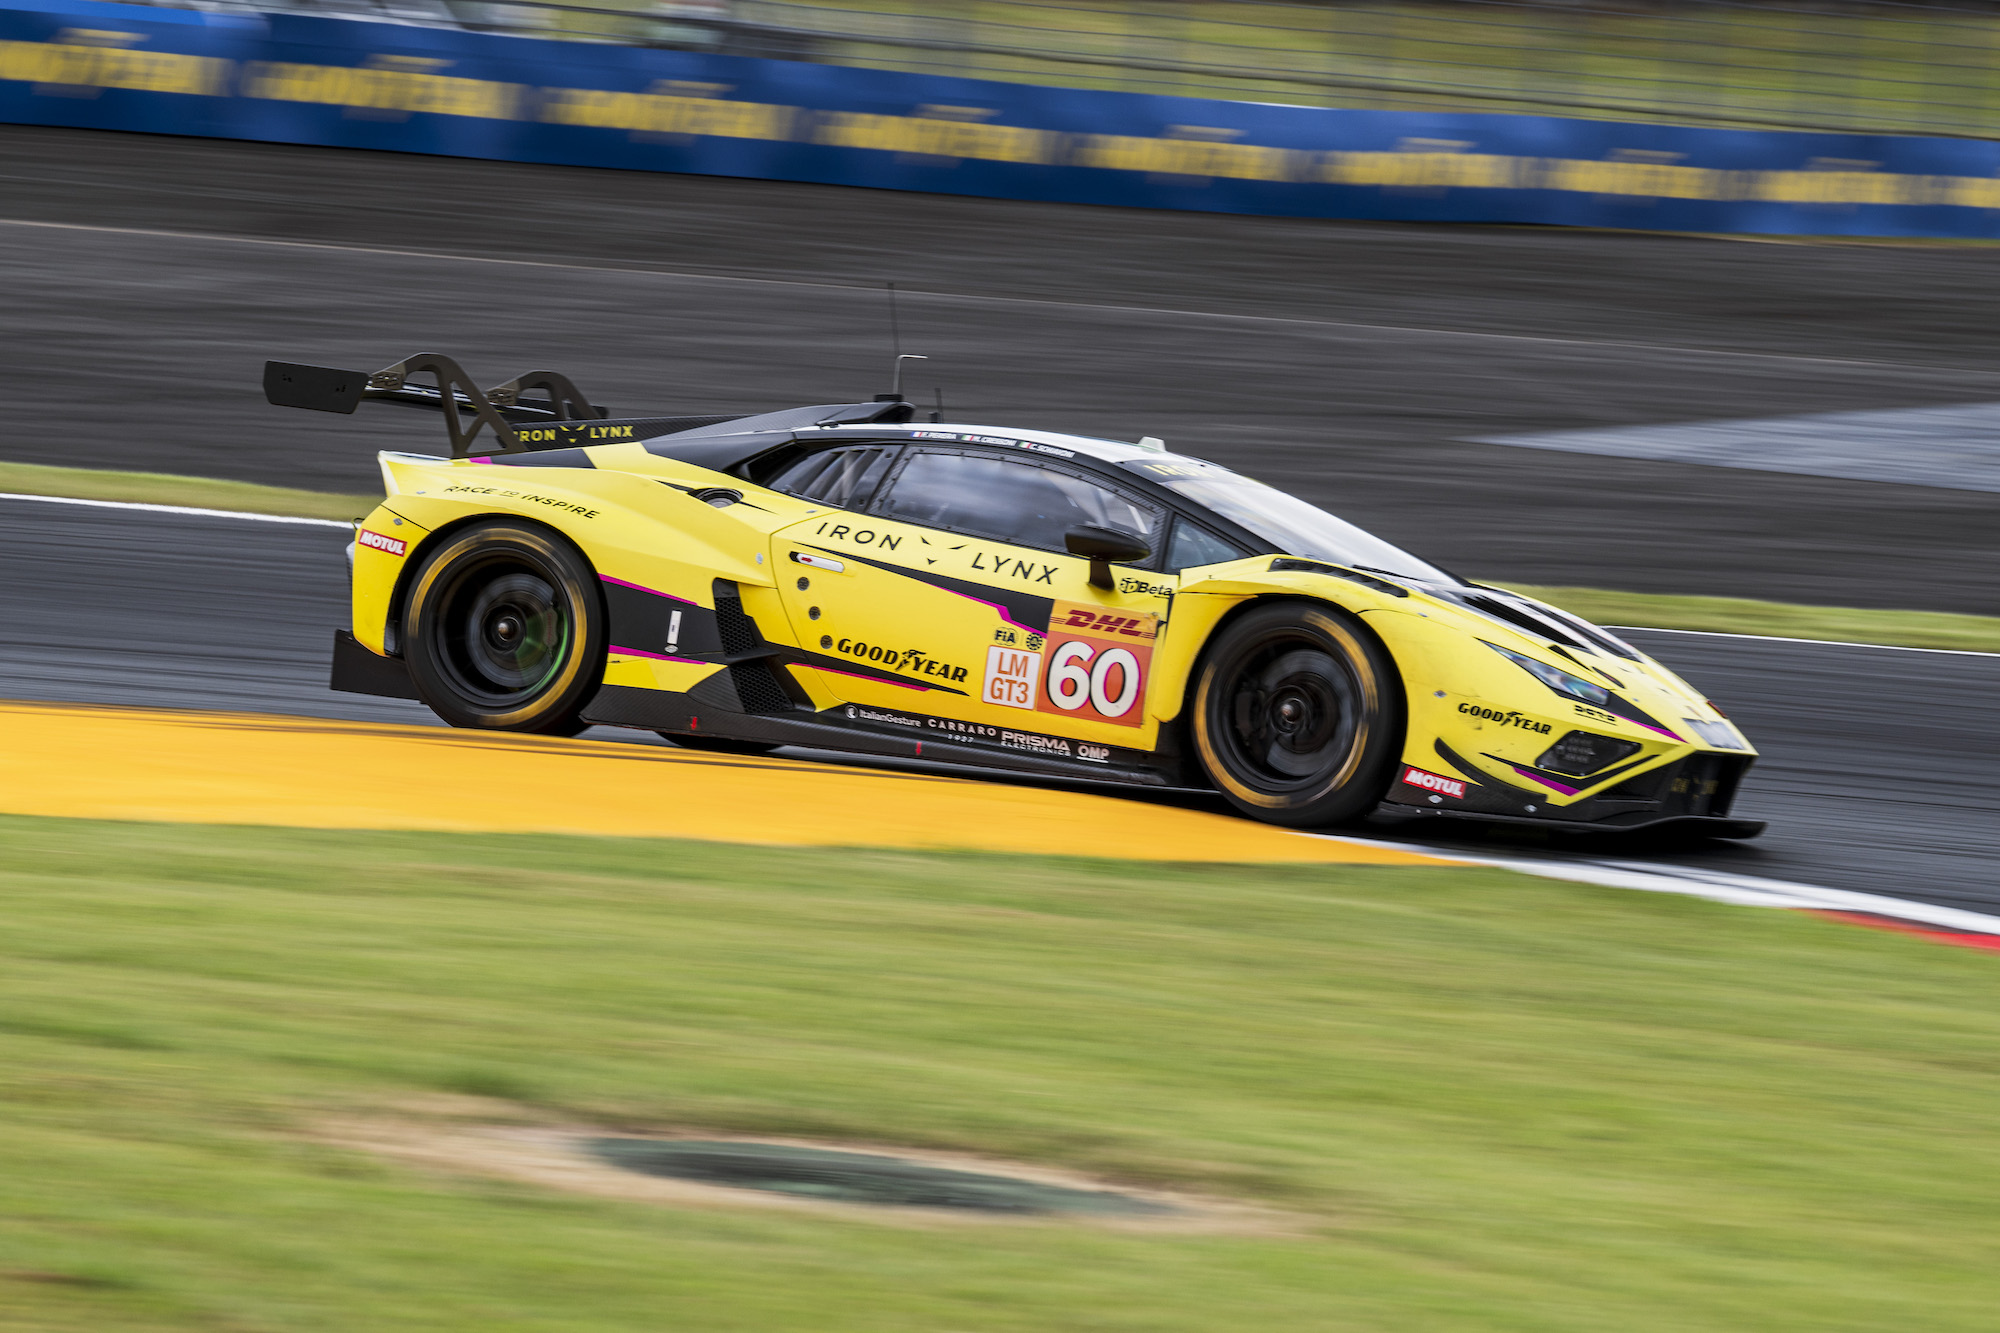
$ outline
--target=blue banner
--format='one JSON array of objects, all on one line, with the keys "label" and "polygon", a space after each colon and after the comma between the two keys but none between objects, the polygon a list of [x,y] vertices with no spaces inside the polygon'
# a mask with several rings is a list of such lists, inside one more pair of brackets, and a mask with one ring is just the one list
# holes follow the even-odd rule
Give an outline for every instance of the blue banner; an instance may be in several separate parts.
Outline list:
[{"label": "blue banner", "polygon": [[0,10],[0,121],[340,146],[595,167],[781,179],[966,195],[1201,211],[1359,219],[1536,224],[1703,232],[1946,237],[2000,237],[2000,144],[1975,140],[1717,129],[1530,116],[1323,109],[1081,90],[294,15],[237,16],[77,0]]}]

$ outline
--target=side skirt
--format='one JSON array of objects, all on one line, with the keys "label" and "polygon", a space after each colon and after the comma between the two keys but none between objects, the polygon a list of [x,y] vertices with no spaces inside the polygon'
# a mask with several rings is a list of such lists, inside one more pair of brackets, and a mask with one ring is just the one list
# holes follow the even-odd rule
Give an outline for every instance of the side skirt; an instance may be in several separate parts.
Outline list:
[{"label": "side skirt", "polygon": [[1024,753],[1007,745],[1041,742],[1081,749],[1079,743],[992,727],[975,729],[995,736],[993,744],[951,739],[950,733],[927,729],[931,718],[860,706],[838,707],[823,713],[810,712],[750,714],[718,707],[715,698],[625,686],[605,685],[583,712],[585,722],[694,736],[706,736],[966,765],[980,768],[1150,788],[1180,788],[1178,756],[1112,749],[1102,763],[1049,752]]},{"label": "side skirt", "polygon": [[334,691],[416,700],[420,698],[410,677],[406,664],[400,659],[381,656],[360,645],[349,629],[335,630],[329,687]]}]

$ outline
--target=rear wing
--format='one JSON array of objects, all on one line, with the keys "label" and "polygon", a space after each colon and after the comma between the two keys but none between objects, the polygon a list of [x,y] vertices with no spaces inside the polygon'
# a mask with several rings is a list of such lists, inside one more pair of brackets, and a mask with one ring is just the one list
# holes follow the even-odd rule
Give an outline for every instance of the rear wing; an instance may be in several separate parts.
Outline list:
[{"label": "rear wing", "polygon": [[[591,404],[567,377],[552,371],[532,371],[482,391],[456,361],[441,354],[421,353],[373,373],[268,360],[262,381],[267,400],[274,405],[351,415],[363,402],[381,401],[442,411],[455,460],[473,455],[472,444],[483,429],[491,432],[494,443],[481,454],[509,454],[623,440],[644,439],[738,419],[735,415],[658,417],[611,420],[607,408]],[[433,384],[412,383],[418,376],[429,376]],[[553,423],[549,428],[533,429],[533,423]]]}]

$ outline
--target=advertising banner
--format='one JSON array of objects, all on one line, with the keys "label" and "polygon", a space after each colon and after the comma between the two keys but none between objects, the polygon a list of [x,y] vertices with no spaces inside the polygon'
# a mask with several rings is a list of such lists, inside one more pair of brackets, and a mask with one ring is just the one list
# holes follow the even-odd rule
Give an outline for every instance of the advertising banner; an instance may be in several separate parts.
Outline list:
[{"label": "advertising banner", "polygon": [[338,146],[606,168],[765,178],[1016,199],[1285,216],[1776,234],[1965,237],[2000,236],[2000,144],[1975,140],[1719,129],[1551,117],[1329,109],[1081,90],[289,14],[243,16],[78,0],[0,9],[0,121]]}]

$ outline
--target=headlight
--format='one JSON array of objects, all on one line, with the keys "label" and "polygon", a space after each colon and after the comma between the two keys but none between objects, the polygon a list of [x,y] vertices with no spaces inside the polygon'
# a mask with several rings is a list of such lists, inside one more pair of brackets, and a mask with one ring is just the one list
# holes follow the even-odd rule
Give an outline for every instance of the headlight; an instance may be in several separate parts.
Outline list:
[{"label": "headlight", "polygon": [[1612,696],[1609,690],[1588,680],[1526,656],[1480,640],[1487,646],[1521,667],[1558,694],[1601,707],[1611,702]]},{"label": "headlight", "polygon": [[1733,726],[1726,721],[1720,722],[1707,721],[1684,717],[1683,722],[1689,727],[1706,743],[1714,748],[1732,750],[1743,750],[1747,747]]}]

